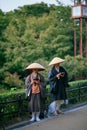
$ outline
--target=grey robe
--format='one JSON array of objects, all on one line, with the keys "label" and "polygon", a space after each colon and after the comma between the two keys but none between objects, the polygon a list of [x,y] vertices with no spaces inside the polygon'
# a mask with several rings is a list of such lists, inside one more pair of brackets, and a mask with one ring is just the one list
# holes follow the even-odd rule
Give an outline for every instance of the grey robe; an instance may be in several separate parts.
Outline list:
[{"label": "grey robe", "polygon": [[[40,93],[36,94],[31,94],[31,98],[29,102],[29,107],[32,112],[42,111],[41,110],[41,106],[43,106],[43,98],[45,98],[46,90],[46,82],[44,78],[41,74],[39,74],[40,76]],[[27,88],[26,95],[27,97],[28,92],[31,88],[32,87],[30,79],[30,75],[28,76],[27,77],[25,81],[25,84]]]}]

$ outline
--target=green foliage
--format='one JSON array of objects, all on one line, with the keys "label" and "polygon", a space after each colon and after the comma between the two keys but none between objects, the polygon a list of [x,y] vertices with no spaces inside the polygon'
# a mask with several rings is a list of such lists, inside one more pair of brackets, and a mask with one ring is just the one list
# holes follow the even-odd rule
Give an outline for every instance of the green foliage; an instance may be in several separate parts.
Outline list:
[{"label": "green foliage", "polygon": [[77,87],[87,86],[87,80],[79,80],[75,81],[69,82],[70,87],[73,87],[71,88],[75,87],[74,88]]},{"label": "green foliage", "polygon": [[[2,113],[7,115],[2,117],[2,119],[4,122],[8,122],[8,120],[10,120],[13,119],[14,116],[16,115],[16,118],[18,115],[16,115],[17,114],[18,114],[17,111],[21,109],[21,99],[24,99],[25,98],[25,90],[24,89],[21,90],[19,89],[19,90],[17,89],[17,91],[10,91],[10,92],[6,92],[6,93],[0,93],[0,102],[7,102],[7,104],[5,103],[5,104],[0,104],[1,106],[0,106],[1,107],[1,111]],[[22,109],[25,108],[27,110],[27,102],[23,102],[23,104],[22,104]],[[15,114],[15,111],[16,111],[16,114]],[[14,113],[13,115],[12,113]],[[17,100],[18,100],[18,101]],[[14,101],[15,101],[15,102]],[[17,101],[17,102],[16,101]],[[9,113],[9,114],[8,114]],[[24,114],[24,113],[23,113]],[[21,115],[22,115],[22,114]],[[13,116],[14,115],[14,116]]]},{"label": "green foliage", "polygon": [[84,58],[78,55],[76,58],[70,56],[66,56],[65,58],[66,60],[64,64],[63,65],[66,69],[68,73],[69,77],[69,81],[75,80],[75,78],[80,79],[82,77],[84,79],[87,73],[87,68],[86,70],[87,66],[87,62],[86,58]]},{"label": "green foliage", "polygon": [[19,17],[19,15],[26,16],[34,16],[38,17],[44,15],[42,14],[47,13],[48,15],[49,11],[50,11],[48,6],[46,6],[48,5],[42,2],[41,4],[37,4],[28,6],[26,5],[22,7],[19,7],[19,9],[14,11],[16,12],[14,13],[18,14]]},{"label": "green foliage", "polygon": [[[41,4],[27,5],[28,6],[19,7],[19,9],[5,13],[3,13],[0,9],[0,35],[1,33],[0,42],[0,84],[5,87],[7,84],[8,88],[15,88],[16,86],[20,87],[22,82],[24,82],[24,76],[25,78],[24,71],[25,69],[30,63],[35,62],[40,62],[46,69],[46,71],[42,72],[46,79],[47,81],[48,79],[48,72],[50,68],[48,65],[51,59],[57,56],[62,57],[60,58],[65,58],[66,62],[65,61],[64,66],[67,70],[69,74],[69,80],[75,80],[75,76],[79,78],[79,74],[80,75],[84,76],[85,79],[87,75],[87,69],[86,71],[87,66],[87,62],[85,58],[80,59],[79,55],[77,59],[73,58],[73,41],[74,43],[73,32],[74,28],[73,27],[73,19],[71,19],[71,7],[62,6],[62,3],[58,6],[52,5],[48,6],[48,5],[42,2]],[[79,27],[77,27],[77,35],[79,32]],[[79,35],[77,39],[78,41],[77,46],[79,43]],[[14,82],[11,77],[15,77]],[[16,75],[14,76],[15,73],[17,73],[17,78]],[[85,34],[84,32],[84,36],[85,38]],[[85,45],[85,41],[84,39],[84,43]]]},{"label": "green foliage", "polygon": [[[78,102],[85,102],[86,100],[86,96],[84,95],[87,95],[87,88],[83,88],[81,87],[87,86],[87,80],[79,80],[75,81],[69,82],[69,84],[71,91],[67,91],[68,99],[69,97],[69,102],[72,104],[74,104]],[[73,91],[71,90],[76,89]],[[83,95],[83,96],[82,97],[82,95]],[[74,97],[75,97],[75,98],[74,99]]]},{"label": "green foliage", "polygon": [[[4,80],[4,84],[5,84],[11,88],[18,88],[16,89],[23,88],[23,84],[24,85],[22,80],[20,80],[18,75],[17,74],[17,73],[12,74],[8,72],[4,74],[6,75],[6,76]],[[9,89],[9,88],[8,87],[8,89]],[[13,89],[11,89],[11,90],[12,90]]]},{"label": "green foliage", "polygon": [[3,12],[0,10],[0,40],[3,40],[4,41],[3,33],[6,28],[7,27],[9,22],[8,21],[8,20]]},{"label": "green foliage", "polygon": [[[17,89],[17,90],[4,93],[0,93],[0,102],[2,102],[1,107],[1,112],[4,114],[13,113],[15,114],[14,112],[16,111],[16,115],[17,113],[18,109],[21,115],[20,115],[21,117],[23,113],[24,116],[25,113],[26,112],[21,110],[26,110],[27,113],[28,103],[28,101],[26,100],[24,100],[25,98],[25,94],[26,90],[24,89]],[[87,87],[87,80],[83,80],[79,81],[69,82],[70,88],[68,89],[74,89],[72,88],[76,89],[73,91],[69,91],[67,92],[69,101],[69,104],[75,104],[77,102],[84,102],[86,101],[86,97],[84,97],[80,98],[80,101],[79,98],[79,90],[77,88],[81,87],[86,85]],[[51,101],[51,98],[49,85],[48,84],[46,89],[47,91],[46,101],[45,102],[46,108],[48,111],[48,106]],[[5,120],[9,120],[14,117],[13,116],[12,114],[7,115],[9,116],[4,115],[6,116],[3,116],[2,120],[7,121]],[[80,92],[80,96],[84,94],[87,94],[87,89],[81,89]],[[75,97],[75,99],[72,98]],[[6,101],[7,103],[7,104],[5,103]],[[17,114],[16,116],[18,116]],[[23,98],[23,101],[22,100]]]}]

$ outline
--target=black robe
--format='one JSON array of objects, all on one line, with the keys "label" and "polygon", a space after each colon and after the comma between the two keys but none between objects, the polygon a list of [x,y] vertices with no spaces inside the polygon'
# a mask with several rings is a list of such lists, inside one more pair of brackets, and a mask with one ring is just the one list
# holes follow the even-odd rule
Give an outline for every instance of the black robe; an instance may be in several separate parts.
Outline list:
[{"label": "black robe", "polygon": [[[63,67],[61,65],[59,68],[59,72],[57,72],[57,71],[54,67],[51,69],[49,73],[49,77],[47,78],[49,78],[50,90],[50,91],[52,95],[52,99],[53,101],[58,100],[63,100],[67,99],[66,88],[68,85],[68,77],[67,73]],[[56,76],[58,73],[62,73],[60,72],[64,72],[64,77],[60,77],[60,78],[59,80]]]}]

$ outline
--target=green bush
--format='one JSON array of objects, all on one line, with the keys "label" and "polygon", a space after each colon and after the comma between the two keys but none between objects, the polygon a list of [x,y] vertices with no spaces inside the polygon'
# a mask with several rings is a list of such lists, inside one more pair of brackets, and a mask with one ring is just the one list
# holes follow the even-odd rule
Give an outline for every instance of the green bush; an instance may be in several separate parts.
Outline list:
[{"label": "green bush", "polygon": [[[4,93],[0,93],[0,103],[2,102],[2,104],[0,104],[0,109],[1,113],[5,114],[9,113],[13,113],[14,112],[19,110],[19,113],[21,113],[21,117],[23,113],[24,115],[24,111],[21,110],[25,110],[27,113],[28,107],[28,102],[25,98],[25,94],[26,90],[24,89],[13,89],[8,92]],[[83,86],[87,86],[87,80],[83,80],[81,81],[82,80],[74,82],[69,82],[69,86],[70,85],[69,89],[75,89],[74,91],[67,91],[68,99],[69,97],[69,102],[70,104],[74,104],[78,102],[82,102],[86,101],[86,97],[85,96],[80,98],[79,100],[79,89],[76,88],[78,88]],[[48,106],[51,101],[50,87],[48,84],[46,88],[47,92],[46,100],[45,104],[46,102],[46,109],[48,109]],[[84,94],[86,94],[87,96],[87,88],[85,89],[81,89],[80,92],[80,96]],[[4,115],[3,119],[4,121],[14,117],[12,115],[12,114],[11,115],[9,114],[9,115],[5,117]],[[14,102],[17,100],[18,100],[18,102]],[[11,104],[10,101],[13,101]],[[8,104],[4,103],[7,102],[8,102]],[[68,88],[66,89],[68,90]],[[23,102],[22,100],[23,98]],[[18,114],[17,112],[16,114]],[[74,97],[76,98],[73,98]]]},{"label": "green bush", "polygon": [[[67,91],[67,94],[71,104],[74,104],[78,102],[82,102],[86,101],[86,97],[85,96],[81,96],[86,94],[87,96],[87,88],[81,89],[79,89],[85,86],[87,86],[87,80],[79,80],[77,81],[69,82],[70,87],[71,91]],[[71,90],[74,89],[73,91]]]},{"label": "green bush", "polygon": [[22,80],[20,80],[19,75],[16,73],[12,74],[8,72],[6,72],[5,76],[6,74],[6,76],[3,82],[5,83],[3,84],[7,84],[8,88],[8,89],[15,88],[20,89],[18,88],[23,88],[24,84]]},{"label": "green bush", "polygon": [[[0,110],[2,114],[2,120],[5,121],[7,121],[15,116],[19,117],[18,116],[20,113],[22,117],[22,115],[23,113],[24,115],[24,111],[22,114],[22,111],[22,110],[26,110],[27,112],[28,109],[28,105],[27,100],[24,100],[25,98],[25,89],[19,90],[21,89],[18,90],[17,88],[17,90],[4,93],[0,94]],[[21,100],[23,99],[24,101]],[[5,113],[5,116],[3,116],[4,115]]]},{"label": "green bush", "polygon": [[87,86],[87,80],[77,80],[79,81],[75,81],[69,82],[70,87],[78,87],[81,86],[79,87],[83,86]]}]

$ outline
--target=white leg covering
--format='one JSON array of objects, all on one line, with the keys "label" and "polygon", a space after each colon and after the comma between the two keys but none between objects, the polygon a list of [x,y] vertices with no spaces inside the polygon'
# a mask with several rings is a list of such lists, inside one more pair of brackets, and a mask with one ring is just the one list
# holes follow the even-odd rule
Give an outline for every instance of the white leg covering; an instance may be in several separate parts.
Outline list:
[{"label": "white leg covering", "polygon": [[36,112],[36,121],[40,121],[39,114],[40,116],[40,112]]},{"label": "white leg covering", "polygon": [[35,121],[35,112],[32,112],[32,117],[30,121]]}]

